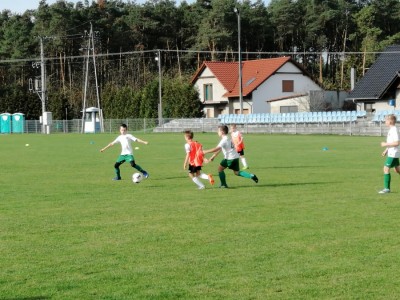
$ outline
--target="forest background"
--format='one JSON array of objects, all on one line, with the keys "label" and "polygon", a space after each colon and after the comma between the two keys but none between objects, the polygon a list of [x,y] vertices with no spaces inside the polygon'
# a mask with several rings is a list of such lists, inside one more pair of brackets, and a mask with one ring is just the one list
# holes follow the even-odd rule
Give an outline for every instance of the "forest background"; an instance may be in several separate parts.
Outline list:
[{"label": "forest background", "polygon": [[[27,119],[38,119],[42,112],[42,103],[30,84],[40,77],[40,56],[42,43],[46,65],[48,97],[45,110],[53,112],[53,119],[69,119],[80,118],[83,103],[86,69],[88,73],[87,95],[88,99],[86,107],[97,106],[95,83],[97,79],[104,118],[157,118],[159,97],[159,78],[162,77],[163,116],[167,118],[188,117],[203,117],[202,104],[190,80],[197,69],[205,60],[238,61],[238,28],[239,15],[233,9],[238,8],[240,19],[242,60],[269,58],[288,55],[301,64],[328,90],[350,90],[350,69],[355,67],[357,76],[362,75],[385,47],[400,42],[400,2],[396,0],[273,0],[266,6],[262,1],[210,0],[198,0],[192,3],[163,0],[151,0],[141,4],[116,0],[81,1],[76,4],[62,0],[50,5],[42,0],[37,9],[18,14],[3,9],[0,15],[0,112],[23,113]],[[93,44],[88,44],[90,27],[93,28]],[[89,56],[88,45],[95,55]]]}]

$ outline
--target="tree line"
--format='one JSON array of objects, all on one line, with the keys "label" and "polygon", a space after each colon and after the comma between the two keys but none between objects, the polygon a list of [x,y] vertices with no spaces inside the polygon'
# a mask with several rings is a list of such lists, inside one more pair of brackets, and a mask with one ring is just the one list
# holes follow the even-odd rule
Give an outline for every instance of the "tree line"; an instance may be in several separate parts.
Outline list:
[{"label": "tree line", "polygon": [[[240,18],[242,60],[288,55],[301,64],[327,89],[347,90],[350,86],[350,68],[356,68],[356,73],[361,76],[384,47],[400,42],[400,2],[396,0],[273,0],[266,6],[263,1],[209,0],[198,0],[193,3],[164,0],[149,0],[142,4],[117,0],[80,1],[76,4],[63,0],[50,5],[41,0],[37,9],[18,14],[3,9],[0,14],[0,112],[24,112],[27,119],[38,119],[42,107],[37,92],[29,91],[30,81],[40,77],[39,60],[42,40],[46,64],[48,99],[45,110],[52,111],[55,119],[79,118],[81,114],[85,77],[88,72],[88,104],[96,107],[94,85],[97,78],[101,97],[101,104],[106,118],[123,118],[127,117],[156,118],[159,101],[159,76],[161,70],[162,86],[163,117],[202,117],[202,104],[198,99],[198,91],[193,89],[190,80],[197,68],[206,60],[238,61],[238,22]],[[89,38],[93,38],[96,63],[92,65],[91,57],[86,55]],[[92,25],[93,36],[88,34]]]}]

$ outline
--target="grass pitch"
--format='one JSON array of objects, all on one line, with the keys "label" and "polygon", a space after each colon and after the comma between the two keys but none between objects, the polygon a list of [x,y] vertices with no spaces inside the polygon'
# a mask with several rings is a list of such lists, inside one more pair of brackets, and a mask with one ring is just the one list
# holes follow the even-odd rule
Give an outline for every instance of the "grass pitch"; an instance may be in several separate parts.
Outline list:
[{"label": "grass pitch", "polygon": [[[150,173],[150,178],[135,186],[129,178],[135,171],[127,164],[121,165],[122,181],[114,182],[113,164],[120,151],[119,144],[100,154],[99,149],[117,137],[113,135],[0,135],[0,267],[0,299],[324,299],[396,299],[400,293],[399,217],[400,213],[400,176],[392,174],[392,194],[377,195],[383,184],[380,141],[385,138],[371,137],[264,135],[246,135],[246,156],[251,169],[259,178],[259,183],[235,176],[227,170],[228,190],[218,189],[219,180],[216,171],[221,155],[213,162],[204,166],[204,172],[215,174],[216,186],[198,191],[183,169],[184,151],[184,134],[133,134],[149,141],[149,145],[133,144],[141,148],[135,152],[136,162]],[[216,134],[196,134],[195,138],[207,148],[215,147],[219,139]]]}]

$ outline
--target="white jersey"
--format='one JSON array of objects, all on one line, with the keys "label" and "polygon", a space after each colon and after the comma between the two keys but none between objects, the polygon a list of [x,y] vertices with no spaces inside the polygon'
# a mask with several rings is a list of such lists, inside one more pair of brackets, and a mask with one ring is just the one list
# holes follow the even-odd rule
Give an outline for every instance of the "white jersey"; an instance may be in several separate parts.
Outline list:
[{"label": "white jersey", "polygon": [[221,140],[217,146],[221,148],[225,159],[231,160],[234,159],[239,158],[240,156],[235,149],[235,147],[231,141],[228,137],[229,136],[223,136]]},{"label": "white jersey", "polygon": [[[389,143],[399,141],[398,131],[396,127],[395,126],[391,126],[388,132],[386,142]],[[387,147],[388,151],[387,152],[387,156],[390,157],[394,158],[398,158],[399,156],[398,146],[394,146],[396,147]]]},{"label": "white jersey", "polygon": [[121,145],[121,155],[133,155],[133,150],[131,145],[131,141],[135,142],[137,139],[137,138],[130,134],[124,134],[126,135],[121,135],[116,138],[112,143],[114,146],[116,143],[120,143]]}]

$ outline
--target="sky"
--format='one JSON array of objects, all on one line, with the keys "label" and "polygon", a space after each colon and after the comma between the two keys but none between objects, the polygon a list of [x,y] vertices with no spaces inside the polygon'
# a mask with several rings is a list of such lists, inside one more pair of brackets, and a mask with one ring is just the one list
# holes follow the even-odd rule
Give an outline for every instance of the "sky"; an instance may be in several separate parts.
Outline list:
[{"label": "sky", "polygon": [[[6,9],[9,10],[14,13],[18,13],[21,14],[25,12],[26,10],[31,9],[37,9],[39,5],[40,0],[0,0],[0,11],[2,11]],[[56,0],[47,0],[46,3],[48,4],[52,4],[58,1]],[[67,0],[67,2],[71,2],[75,3],[79,1],[80,0]],[[266,0],[264,1],[266,5],[270,2],[270,0]],[[143,2],[139,0],[136,2],[138,3]],[[186,2],[190,3],[190,0]],[[91,3],[91,1],[88,2]]]}]

